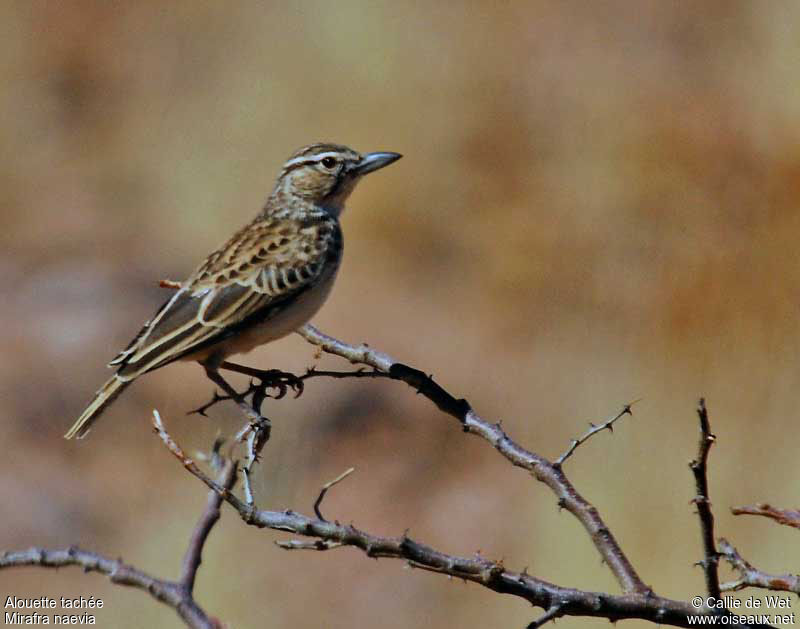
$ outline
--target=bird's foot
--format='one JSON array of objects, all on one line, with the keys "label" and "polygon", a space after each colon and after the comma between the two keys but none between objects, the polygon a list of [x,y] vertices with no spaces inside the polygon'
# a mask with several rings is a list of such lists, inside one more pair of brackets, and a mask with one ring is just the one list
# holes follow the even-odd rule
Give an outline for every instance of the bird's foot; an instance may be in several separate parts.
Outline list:
[{"label": "bird's foot", "polygon": [[[253,407],[260,407],[260,403],[266,398],[280,399],[286,396],[287,392],[290,390],[294,393],[294,397],[297,398],[304,392],[304,383],[302,379],[294,374],[277,370],[254,370],[260,373],[249,373],[253,377],[247,394],[253,394]],[[269,390],[274,390],[274,394],[270,394]]]}]

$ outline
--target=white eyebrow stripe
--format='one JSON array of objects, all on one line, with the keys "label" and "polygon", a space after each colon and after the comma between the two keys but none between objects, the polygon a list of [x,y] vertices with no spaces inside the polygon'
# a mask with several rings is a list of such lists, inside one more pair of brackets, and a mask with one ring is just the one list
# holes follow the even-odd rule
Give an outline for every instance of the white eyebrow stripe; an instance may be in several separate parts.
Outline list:
[{"label": "white eyebrow stripe", "polygon": [[301,156],[287,161],[284,165],[284,171],[294,166],[305,163],[313,163],[318,162],[327,157],[341,158],[342,153],[334,151],[327,152],[309,156]]}]

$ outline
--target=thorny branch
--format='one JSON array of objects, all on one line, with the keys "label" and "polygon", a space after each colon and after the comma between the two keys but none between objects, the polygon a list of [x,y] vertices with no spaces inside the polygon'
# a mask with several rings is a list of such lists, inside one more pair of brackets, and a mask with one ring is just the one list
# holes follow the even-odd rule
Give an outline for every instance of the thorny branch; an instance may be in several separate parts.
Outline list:
[{"label": "thorny branch", "polygon": [[625,618],[638,618],[661,624],[689,627],[689,617],[699,612],[688,603],[659,597],[650,591],[613,595],[562,587],[521,572],[507,570],[502,561],[494,561],[478,556],[469,558],[448,555],[413,539],[405,533],[398,537],[381,537],[361,530],[353,526],[306,516],[293,511],[274,511],[262,510],[239,499],[234,493],[211,478],[191,459],[166,431],[158,413],[154,413],[153,422],[164,444],[186,469],[236,509],[243,521],[252,526],[277,530],[318,539],[306,541],[277,542],[281,548],[324,551],[343,546],[353,546],[373,558],[387,557],[405,560],[409,566],[456,577],[482,585],[496,592],[518,596],[548,611],[533,626],[538,626],[560,615],[603,617],[613,621]]},{"label": "thorny branch", "polygon": [[[800,596],[800,576],[793,574],[774,575],[760,571],[742,557],[734,546],[725,539],[720,538],[719,543],[720,555],[725,558],[733,570],[739,574],[739,579],[720,585],[723,591],[738,590],[748,587],[754,587],[771,590],[792,592]],[[757,503],[756,505],[731,508],[731,512],[735,515],[745,514],[763,516],[783,525],[800,528],[800,512],[796,510],[779,509],[765,503]]]},{"label": "thorny branch", "polygon": [[760,571],[753,567],[750,563],[743,559],[736,549],[726,539],[720,538],[719,543],[720,555],[726,559],[733,570],[739,574],[739,579],[721,585],[722,591],[734,591],[749,587],[756,587],[770,590],[787,591],[800,595],[800,576],[790,574],[780,575],[771,575]]},{"label": "thorny branch", "polygon": [[112,559],[95,552],[84,550],[74,546],[61,550],[34,548],[23,551],[0,553],[0,569],[23,566],[37,566],[57,568],[73,565],[80,566],[87,572],[92,571],[108,576],[112,583],[134,587],[149,593],[155,599],[173,608],[189,627],[196,629],[221,629],[222,623],[217,619],[208,615],[193,598],[194,583],[201,561],[203,548],[210,532],[220,517],[220,507],[223,499],[220,490],[227,491],[232,488],[236,478],[234,462],[228,461],[224,464],[214,488],[209,493],[205,510],[198,521],[192,534],[182,564],[181,577],[177,582],[156,578],[125,563],[120,559]]},{"label": "thorny branch", "polygon": [[597,425],[590,423],[590,427],[585,434],[576,439],[572,439],[569,447],[559,458],[555,460],[554,465],[561,466],[574,452],[578,447],[587,441],[596,434],[605,430],[613,432],[613,424],[626,415],[632,415],[631,408],[638,400],[624,405],[622,409],[613,417],[604,423]]},{"label": "thorny branch", "polygon": [[92,571],[107,575],[114,584],[130,586],[146,591],[157,600],[174,608],[189,627],[200,629],[216,629],[222,626],[216,619],[210,617],[194,600],[190,592],[179,583],[158,579],[124,563],[119,559],[112,559],[99,554],[72,546],[62,550],[52,550],[36,548],[15,552],[6,552],[0,555],[0,569],[21,566],[38,566],[56,568],[73,565],[80,566],[87,572]]},{"label": "thorny branch", "polygon": [[626,593],[637,592],[647,593],[651,590],[641,579],[594,506],[582,497],[567,478],[560,466],[539,455],[525,449],[509,438],[500,425],[487,422],[476,413],[466,399],[457,399],[434,381],[432,377],[421,371],[398,362],[386,354],[375,350],[365,345],[353,346],[326,335],[309,324],[298,331],[307,341],[322,348],[325,352],[340,356],[355,364],[362,364],[385,374],[390,378],[404,382],[431,401],[441,410],[457,419],[461,424],[464,431],[481,437],[491,444],[515,466],[528,470],[538,480],[546,484],[556,494],[559,506],[565,508],[577,518],[588,532],[595,546]]},{"label": "thorny branch", "polygon": [[707,592],[709,596],[719,600],[721,595],[718,572],[718,564],[719,558],[714,541],[714,519],[709,496],[707,473],[707,460],[710,449],[716,439],[715,435],[711,434],[705,400],[701,398],[698,404],[697,412],[700,424],[700,435],[697,458],[690,462],[690,467],[695,477],[696,493],[693,501],[696,506],[700,522],[701,534],[704,551],[704,559],[699,562],[704,571]]},{"label": "thorny branch", "polygon": [[[322,371],[311,369],[300,377],[273,371],[263,371],[228,363],[221,367],[257,378],[243,395],[226,387],[227,397],[216,394],[210,403],[197,410],[201,413],[220,400],[231,399],[242,405],[245,396],[251,396],[252,408],[246,408],[248,417],[258,412],[270,386],[282,397],[290,387],[299,395],[305,380],[317,377],[346,378],[387,378],[404,382],[460,422],[463,431],[483,438],[515,466],[523,468],[554,491],[560,507],[566,508],[584,525],[595,546],[624,590],[621,596],[562,587],[521,572],[507,570],[502,561],[448,555],[409,537],[407,532],[398,537],[382,537],[324,518],[319,507],[328,489],[345,478],[352,468],[324,486],[314,505],[315,519],[289,510],[280,512],[257,509],[250,489],[248,473],[266,439],[260,427],[251,421],[240,431],[235,442],[248,441],[248,458],[243,470],[245,502],[233,493],[238,465],[232,458],[226,459],[219,479],[213,480],[183,450],[167,432],[157,411],[153,415],[154,428],[165,445],[187,470],[210,488],[206,509],[196,525],[184,558],[180,580],[173,582],[155,578],[119,561],[73,547],[63,550],[32,549],[0,555],[0,568],[25,565],[56,567],[75,564],[108,575],[112,582],[140,588],[175,609],[188,626],[213,629],[222,626],[194,601],[193,590],[206,538],[219,518],[222,500],[229,503],[247,525],[284,531],[314,539],[275,542],[283,549],[325,551],[344,546],[359,548],[368,556],[402,559],[410,566],[474,582],[497,592],[518,596],[546,611],[527,626],[536,629],[564,615],[600,617],[613,621],[636,618],[660,624],[690,627],[690,618],[699,614],[726,615],[734,627],[738,618],[721,609],[698,609],[688,603],[658,596],[641,580],[595,508],[578,493],[562,471],[562,464],[586,441],[631,412],[631,403],[602,425],[593,425],[554,462],[527,450],[508,437],[499,423],[493,424],[482,419],[465,399],[457,399],[425,373],[364,345],[350,346],[307,325],[297,332],[324,351],[372,369],[349,371]],[[697,494],[695,499],[701,523],[705,555],[703,564],[709,595],[720,598],[717,564],[722,555],[740,575],[740,579],[722,586],[725,591],[752,586],[800,593],[800,577],[767,575],[755,569],[725,540],[720,540],[720,554],[713,541],[713,517],[708,496],[707,457],[715,438],[711,433],[703,399],[698,408],[701,430],[698,458],[690,464],[695,475]],[[758,505],[737,510],[741,513],[756,513],[796,527],[800,513]],[[214,458],[220,459],[217,445]]]}]

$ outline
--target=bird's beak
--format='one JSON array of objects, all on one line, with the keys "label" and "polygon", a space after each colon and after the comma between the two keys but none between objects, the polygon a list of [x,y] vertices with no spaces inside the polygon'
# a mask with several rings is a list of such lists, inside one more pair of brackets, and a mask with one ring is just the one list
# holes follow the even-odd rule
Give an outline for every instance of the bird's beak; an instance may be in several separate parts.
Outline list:
[{"label": "bird's beak", "polygon": [[351,171],[353,175],[361,176],[384,167],[396,161],[402,157],[402,154],[391,152],[374,152],[364,155],[359,163],[355,165]]}]

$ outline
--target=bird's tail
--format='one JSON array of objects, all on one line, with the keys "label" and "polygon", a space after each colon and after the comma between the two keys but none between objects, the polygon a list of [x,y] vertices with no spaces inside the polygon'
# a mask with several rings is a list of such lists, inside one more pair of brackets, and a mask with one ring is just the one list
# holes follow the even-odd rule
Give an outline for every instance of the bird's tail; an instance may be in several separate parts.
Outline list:
[{"label": "bird's tail", "polygon": [[118,396],[133,380],[125,380],[114,374],[100,389],[96,394],[93,400],[69,430],[64,436],[66,439],[79,438],[83,438],[90,429],[94,421],[98,419],[107,406],[111,404]]}]

